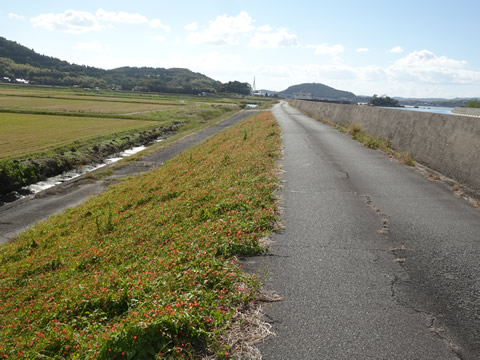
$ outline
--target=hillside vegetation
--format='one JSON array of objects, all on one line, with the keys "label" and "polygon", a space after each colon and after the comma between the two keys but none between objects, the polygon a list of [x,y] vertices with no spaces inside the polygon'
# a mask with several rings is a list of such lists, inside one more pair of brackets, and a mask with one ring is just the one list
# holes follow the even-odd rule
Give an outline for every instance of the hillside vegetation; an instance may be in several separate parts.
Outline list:
[{"label": "hillside vegetation", "polygon": [[317,83],[305,83],[297,85],[291,86],[285,90],[279,93],[279,95],[284,96],[292,96],[297,93],[311,93],[313,98],[321,99],[340,100],[338,99],[354,100],[356,97],[356,95],[350,92],[346,91],[338,90],[323,84]]},{"label": "hillside vegetation", "polygon": [[253,299],[259,283],[256,277],[243,273],[234,256],[256,254],[262,250],[258,240],[272,230],[276,217],[276,208],[273,193],[277,186],[276,161],[280,154],[280,131],[271,113],[266,112],[249,119],[164,164],[160,169],[117,185],[107,192],[62,215],[55,216],[25,233],[14,242],[0,248],[0,358],[31,359],[45,358],[66,359],[116,359],[191,358],[214,354],[221,358],[242,355],[242,346],[237,344],[232,348],[221,340],[224,333]]},{"label": "hillside vegetation", "polygon": [[111,88],[132,91],[157,92],[189,94],[231,92],[246,95],[250,94],[250,85],[246,83],[230,82],[223,84],[204,75],[187,69],[177,68],[166,69],[162,68],[140,67],[122,67],[112,70],[108,70],[87,66],[72,64],[53,57],[38,54],[33,50],[0,36],[0,80],[5,81],[4,76],[12,81],[18,78],[28,80],[31,84],[63,86],[77,86],[83,88]]},{"label": "hillside vegetation", "polygon": [[470,101],[466,104],[467,109],[468,108],[480,108],[480,101],[478,100],[472,100]]},{"label": "hillside vegetation", "polygon": [[388,96],[380,96],[380,97],[375,94],[374,94],[372,98],[369,99],[368,105],[384,107],[400,107],[400,103],[395,99]]}]

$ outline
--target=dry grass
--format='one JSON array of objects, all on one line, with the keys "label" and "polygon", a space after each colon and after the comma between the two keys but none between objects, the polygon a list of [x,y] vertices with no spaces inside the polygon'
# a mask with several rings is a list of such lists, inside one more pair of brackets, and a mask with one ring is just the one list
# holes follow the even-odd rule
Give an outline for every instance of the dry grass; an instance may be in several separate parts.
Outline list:
[{"label": "dry grass", "polygon": [[361,126],[357,124],[351,124],[347,129],[347,131],[352,137],[363,132],[363,130]]},{"label": "dry grass", "polygon": [[[258,360],[262,359],[262,355],[255,345],[276,334],[271,330],[272,326],[264,320],[264,316],[262,310],[262,304],[281,301],[283,300],[279,295],[274,292],[268,291],[264,289],[260,289],[256,295],[254,304],[249,309],[238,312],[234,316],[232,324],[228,330],[221,338],[221,342],[232,349],[230,354],[231,358],[241,360]],[[219,359],[216,355],[202,357],[203,360],[208,360]]]},{"label": "dry grass", "polygon": [[401,163],[408,166],[413,167],[415,166],[415,161],[413,157],[407,152],[395,152],[393,155],[394,158]]}]

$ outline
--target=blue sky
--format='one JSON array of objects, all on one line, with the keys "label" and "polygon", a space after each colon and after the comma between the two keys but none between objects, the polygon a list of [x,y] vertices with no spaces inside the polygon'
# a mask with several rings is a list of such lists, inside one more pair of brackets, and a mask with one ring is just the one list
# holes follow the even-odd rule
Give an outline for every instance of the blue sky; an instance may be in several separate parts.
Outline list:
[{"label": "blue sky", "polygon": [[289,86],[305,82],[317,82],[361,95],[382,95],[410,97],[480,97],[480,48],[477,43],[480,32],[480,1],[406,0],[396,2],[367,0],[359,1],[272,1],[268,0],[216,1],[208,0],[198,1],[121,1],[25,1],[19,0],[2,3],[0,11],[0,35],[47,55],[57,57],[71,62],[109,69],[122,66],[185,67],[224,82],[232,80],[252,82],[254,75],[258,89],[283,90]]}]

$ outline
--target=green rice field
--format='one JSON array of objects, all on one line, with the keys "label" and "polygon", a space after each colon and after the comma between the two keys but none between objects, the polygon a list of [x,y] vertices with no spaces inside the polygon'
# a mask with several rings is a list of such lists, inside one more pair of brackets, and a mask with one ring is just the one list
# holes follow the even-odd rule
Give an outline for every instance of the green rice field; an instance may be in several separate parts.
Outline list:
[{"label": "green rice field", "polygon": [[80,89],[33,88],[27,87],[0,86],[0,160],[7,159],[25,158],[32,154],[71,144],[77,144],[100,137],[102,142],[110,136],[114,138],[117,134],[132,131],[144,131],[151,127],[167,126],[171,124],[181,124],[190,130],[216,118],[220,119],[224,115],[239,110],[238,104],[234,101],[227,102],[218,98],[196,102],[194,97],[177,95],[126,93],[102,93],[86,92]]},{"label": "green rice field", "polygon": [[67,144],[76,141],[80,141],[122,131],[147,128],[159,124],[155,121],[107,118],[97,118],[66,116],[56,116],[25,114],[0,113],[0,159],[25,155],[29,153],[47,150],[49,148]]}]

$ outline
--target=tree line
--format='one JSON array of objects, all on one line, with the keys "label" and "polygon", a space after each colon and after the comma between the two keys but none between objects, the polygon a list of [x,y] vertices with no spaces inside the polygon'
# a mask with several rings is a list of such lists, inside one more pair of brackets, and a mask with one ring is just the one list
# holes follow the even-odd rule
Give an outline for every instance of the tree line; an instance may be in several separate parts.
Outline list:
[{"label": "tree line", "polygon": [[369,99],[368,105],[376,106],[391,107],[400,107],[399,101],[388,96],[383,96],[379,97],[378,95],[374,94],[373,97]]},{"label": "tree line", "polygon": [[480,100],[473,100],[469,101],[466,105],[466,107],[471,108],[480,108]]}]

